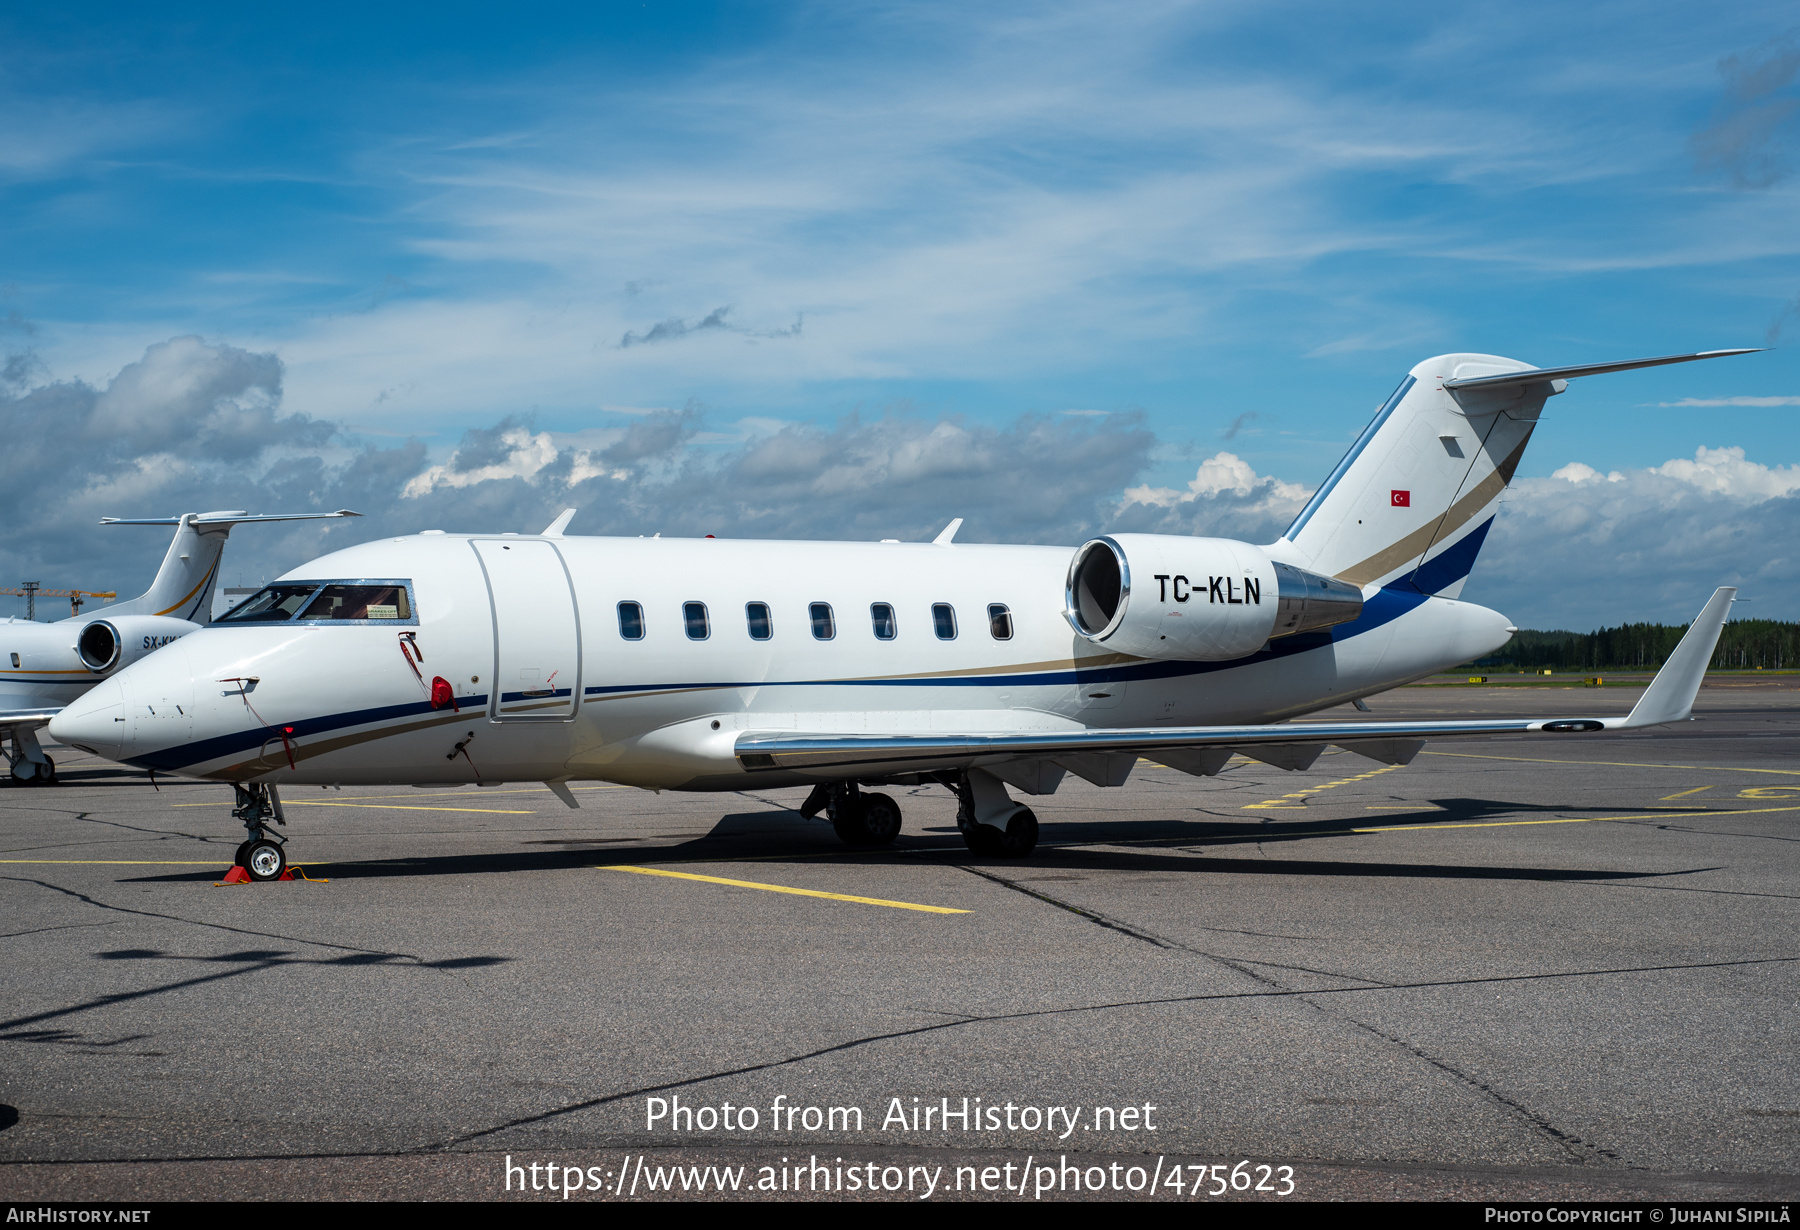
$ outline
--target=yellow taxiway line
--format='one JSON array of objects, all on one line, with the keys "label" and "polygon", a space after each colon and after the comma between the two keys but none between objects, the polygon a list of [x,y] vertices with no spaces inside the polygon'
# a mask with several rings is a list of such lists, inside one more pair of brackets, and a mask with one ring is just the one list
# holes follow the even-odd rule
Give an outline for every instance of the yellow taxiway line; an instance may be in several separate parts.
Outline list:
[{"label": "yellow taxiway line", "polygon": [[650,876],[673,878],[786,894],[940,914],[964,914],[972,911],[951,908],[806,889],[638,866],[622,865],[603,865],[596,869],[626,872]]},{"label": "yellow taxiway line", "polygon": [[[157,860],[16,860],[8,859],[0,860],[0,865],[99,865],[190,866],[216,866],[224,860],[221,858],[199,861]],[[296,867],[300,864],[289,864]]]},{"label": "yellow taxiway line", "polygon": [[[492,809],[370,803],[365,801],[295,801],[283,800],[282,807],[299,806],[323,806],[356,807],[397,810],[415,810],[503,814],[536,815],[536,811],[520,809]],[[231,801],[199,803],[176,803],[173,807],[215,807],[236,806]]]},{"label": "yellow taxiway line", "polygon": [[1246,810],[1261,809],[1304,809],[1304,802],[1291,803],[1286,800],[1303,800],[1323,791],[1367,780],[1402,767],[1401,765],[1389,765],[1368,772],[1296,791],[1275,799],[1244,805],[1240,809]]}]

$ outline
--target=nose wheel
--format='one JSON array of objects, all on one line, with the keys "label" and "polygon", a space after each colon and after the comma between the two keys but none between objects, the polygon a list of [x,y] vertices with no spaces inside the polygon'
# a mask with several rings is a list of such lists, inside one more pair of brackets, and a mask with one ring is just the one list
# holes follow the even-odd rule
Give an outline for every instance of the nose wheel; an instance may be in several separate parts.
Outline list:
[{"label": "nose wheel", "polygon": [[270,881],[278,879],[287,868],[287,860],[282,846],[275,841],[266,839],[245,843],[241,864],[254,881]]},{"label": "nose wheel", "polygon": [[269,828],[269,822],[285,827],[285,818],[274,786],[252,783],[234,785],[236,799],[233,814],[246,828],[249,838],[236,849],[234,861],[255,881],[271,881],[279,878],[288,868],[284,847],[285,840]]}]

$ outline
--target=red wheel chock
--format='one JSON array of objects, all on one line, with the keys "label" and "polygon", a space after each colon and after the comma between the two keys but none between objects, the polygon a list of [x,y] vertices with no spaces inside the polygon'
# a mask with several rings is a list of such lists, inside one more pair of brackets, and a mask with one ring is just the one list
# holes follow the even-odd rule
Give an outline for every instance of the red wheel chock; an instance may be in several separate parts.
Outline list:
[{"label": "red wheel chock", "polygon": [[[234,865],[224,877],[221,884],[237,884],[256,883],[242,865]],[[315,883],[329,882],[324,880],[315,880],[305,875],[304,870],[290,865],[274,882],[300,880]]]}]

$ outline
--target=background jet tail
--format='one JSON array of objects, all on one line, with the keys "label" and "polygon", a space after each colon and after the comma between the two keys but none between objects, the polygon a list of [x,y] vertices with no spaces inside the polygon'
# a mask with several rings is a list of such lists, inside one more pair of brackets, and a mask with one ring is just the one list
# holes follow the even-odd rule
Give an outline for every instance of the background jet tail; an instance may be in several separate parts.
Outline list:
[{"label": "background jet tail", "polygon": [[190,513],[174,518],[134,519],[104,518],[101,524],[172,525],[178,527],[155,579],[143,596],[108,606],[108,615],[161,615],[203,624],[211,621],[212,596],[226,539],[234,525],[250,522],[306,520],[360,516],[349,509],[326,513],[248,515],[241,512]]},{"label": "background jet tail", "polygon": [[1455,598],[1460,594],[1548,398],[1562,392],[1571,378],[1750,352],[1731,350],[1548,369],[1493,355],[1452,353],[1425,360],[1412,369],[1270,553],[1278,559],[1358,585],[1374,584]]}]

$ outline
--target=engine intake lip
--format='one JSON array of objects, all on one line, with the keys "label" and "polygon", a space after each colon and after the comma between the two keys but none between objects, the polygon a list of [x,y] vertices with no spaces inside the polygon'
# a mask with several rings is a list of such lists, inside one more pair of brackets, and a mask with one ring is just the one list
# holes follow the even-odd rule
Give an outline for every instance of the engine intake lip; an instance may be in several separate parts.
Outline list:
[{"label": "engine intake lip", "polygon": [[83,627],[77,643],[77,653],[84,666],[94,673],[104,673],[117,665],[121,655],[123,640],[116,627],[106,620],[96,620]]},{"label": "engine intake lip", "polygon": [[1120,626],[1127,610],[1131,589],[1129,565],[1123,548],[1110,536],[1100,536],[1083,544],[1072,558],[1065,586],[1065,617],[1077,634],[1092,642],[1102,642]]}]

